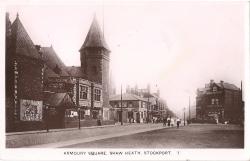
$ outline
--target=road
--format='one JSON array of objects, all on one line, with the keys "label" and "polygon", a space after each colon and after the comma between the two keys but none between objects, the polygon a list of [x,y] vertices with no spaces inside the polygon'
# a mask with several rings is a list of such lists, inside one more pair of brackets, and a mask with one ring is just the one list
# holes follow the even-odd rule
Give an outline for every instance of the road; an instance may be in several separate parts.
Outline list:
[{"label": "road", "polygon": [[176,127],[157,130],[146,132],[136,134],[117,137],[89,142],[81,143],[64,147],[65,148],[244,148],[244,129],[236,125],[226,125],[203,124],[192,125],[182,127],[178,129]]}]

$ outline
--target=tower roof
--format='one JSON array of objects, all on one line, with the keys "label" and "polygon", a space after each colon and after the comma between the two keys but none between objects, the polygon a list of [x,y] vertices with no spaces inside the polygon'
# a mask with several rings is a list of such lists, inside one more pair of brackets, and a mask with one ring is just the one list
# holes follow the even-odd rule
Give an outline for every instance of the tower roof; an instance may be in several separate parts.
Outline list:
[{"label": "tower roof", "polygon": [[85,48],[91,47],[95,47],[106,48],[104,49],[109,50],[109,48],[104,38],[103,34],[97,21],[96,17],[95,15],[91,25],[85,40],[83,45],[82,46],[79,51],[83,50]]},{"label": "tower roof", "polygon": [[41,60],[41,57],[34,45],[32,41],[24,27],[21,22],[19,18],[19,17],[18,13],[17,16],[15,20],[11,26],[11,32],[12,36],[11,41],[13,42],[11,42],[13,46],[12,47],[17,55],[23,55],[32,58]]}]

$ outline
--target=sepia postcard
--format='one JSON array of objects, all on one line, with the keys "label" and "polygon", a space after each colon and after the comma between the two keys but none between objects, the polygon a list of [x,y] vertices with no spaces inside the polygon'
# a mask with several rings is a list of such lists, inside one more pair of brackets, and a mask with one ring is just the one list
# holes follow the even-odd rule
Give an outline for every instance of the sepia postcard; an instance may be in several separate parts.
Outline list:
[{"label": "sepia postcard", "polygon": [[250,80],[249,61],[249,1],[154,1],[150,0],[130,1],[99,0],[93,1],[67,0],[59,1],[1,1],[1,49],[2,53],[1,72],[2,81],[1,104],[1,160],[246,160],[250,160],[249,144],[249,84]]}]

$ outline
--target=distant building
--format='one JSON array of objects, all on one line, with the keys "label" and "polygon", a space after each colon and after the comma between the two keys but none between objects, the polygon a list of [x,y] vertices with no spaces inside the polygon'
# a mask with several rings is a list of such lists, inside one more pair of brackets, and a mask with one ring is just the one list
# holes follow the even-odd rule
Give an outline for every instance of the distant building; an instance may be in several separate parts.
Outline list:
[{"label": "distant building", "polygon": [[126,94],[122,94],[122,109],[121,106],[121,95],[117,95],[111,96],[110,100],[110,104],[112,107],[113,112],[113,116],[112,117],[114,118],[115,122],[121,122],[121,117],[123,121],[123,122],[127,122],[131,121],[132,122],[141,123],[146,122],[147,114],[147,106],[149,102],[148,103],[147,99],[141,97],[134,94],[124,93]]},{"label": "distant building", "polygon": [[[150,93],[150,86],[148,85],[146,89],[138,89],[137,85],[133,88],[132,89],[129,85],[126,87],[126,91],[127,92],[122,95],[123,108],[123,120],[124,122],[128,122],[131,118],[136,122],[140,123],[147,122],[151,122],[152,118],[154,117],[160,119],[162,119],[162,117],[170,116],[174,116],[174,113],[170,110],[168,109],[166,101],[159,97],[159,90],[155,93]],[[113,95],[110,99],[110,105],[111,105],[114,112],[113,115],[114,119],[118,122],[120,122],[121,110],[121,95]]]},{"label": "distant building", "polygon": [[221,81],[219,83],[215,83],[212,79],[210,83],[206,84],[204,88],[201,88],[197,89],[196,106],[196,118],[199,120],[211,121],[215,121],[217,120],[220,122],[228,121],[231,122],[238,122],[242,119],[244,114],[242,96],[242,89],[239,88],[232,84]]}]

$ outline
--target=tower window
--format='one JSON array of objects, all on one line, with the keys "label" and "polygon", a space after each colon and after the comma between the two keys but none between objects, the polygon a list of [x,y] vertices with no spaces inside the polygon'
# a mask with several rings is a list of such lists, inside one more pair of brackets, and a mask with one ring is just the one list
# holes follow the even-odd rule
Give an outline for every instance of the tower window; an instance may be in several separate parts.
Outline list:
[{"label": "tower window", "polygon": [[87,99],[88,87],[86,86],[80,86],[80,99]]},{"label": "tower window", "polygon": [[212,98],[211,103],[213,106],[215,104],[215,100],[216,99]]},{"label": "tower window", "polygon": [[94,89],[94,100],[96,101],[100,101],[101,99],[100,100],[101,96],[101,90],[97,89]]}]

